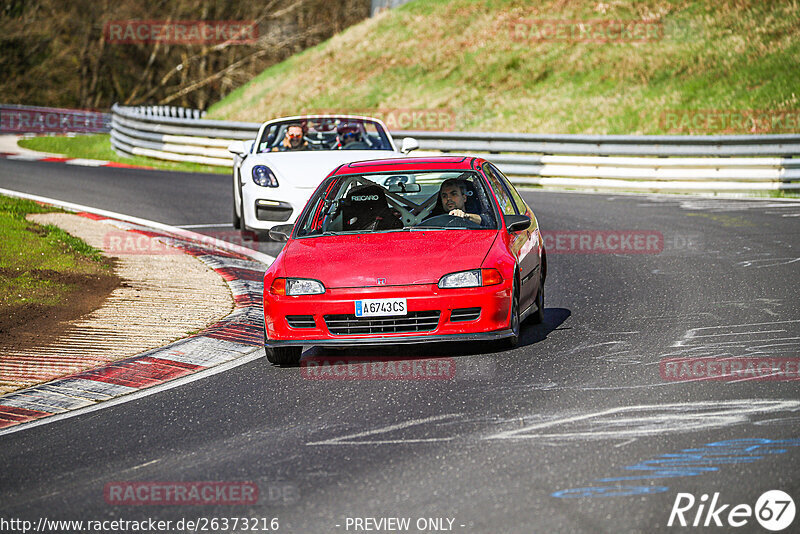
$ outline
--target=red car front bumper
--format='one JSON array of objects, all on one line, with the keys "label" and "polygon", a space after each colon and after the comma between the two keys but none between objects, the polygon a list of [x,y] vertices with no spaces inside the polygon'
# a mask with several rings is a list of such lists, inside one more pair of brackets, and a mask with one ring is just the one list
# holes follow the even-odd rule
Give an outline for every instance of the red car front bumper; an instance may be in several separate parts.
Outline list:
[{"label": "red car front bumper", "polygon": [[[328,289],[323,295],[283,296],[271,294],[268,285],[264,292],[265,342],[268,346],[390,344],[439,341],[498,339],[512,335],[509,325],[511,298],[511,283],[504,282],[496,285],[475,288],[441,289],[435,284],[337,289]],[[355,318],[355,299],[406,298],[407,316]]]}]

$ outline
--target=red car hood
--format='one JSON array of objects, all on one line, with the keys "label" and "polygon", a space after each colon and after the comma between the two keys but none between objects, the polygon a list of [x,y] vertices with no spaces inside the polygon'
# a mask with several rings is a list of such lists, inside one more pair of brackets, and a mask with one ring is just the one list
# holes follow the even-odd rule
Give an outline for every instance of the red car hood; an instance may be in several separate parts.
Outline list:
[{"label": "red car hood", "polygon": [[475,230],[434,230],[329,236],[292,240],[282,253],[286,277],[311,278],[319,280],[328,288],[378,286],[378,279],[385,279],[385,285],[399,285],[437,283],[443,274],[479,268],[497,235],[497,231]]}]

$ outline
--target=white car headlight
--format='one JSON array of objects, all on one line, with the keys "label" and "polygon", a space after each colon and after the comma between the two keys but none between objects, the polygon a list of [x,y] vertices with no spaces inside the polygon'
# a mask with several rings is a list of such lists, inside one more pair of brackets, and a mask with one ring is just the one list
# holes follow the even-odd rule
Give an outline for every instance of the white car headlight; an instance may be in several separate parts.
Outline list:
[{"label": "white car headlight", "polygon": [[443,276],[438,283],[439,288],[453,288],[478,287],[482,285],[481,272],[479,268],[474,270],[453,273]]},{"label": "white car headlight", "polygon": [[267,167],[263,165],[255,165],[252,170],[252,174],[253,182],[262,187],[279,187],[278,181],[274,173]]},{"label": "white car headlight", "polygon": [[302,279],[288,278],[286,281],[286,295],[291,296],[321,294],[325,293],[325,289],[322,283],[316,280],[310,279]]}]

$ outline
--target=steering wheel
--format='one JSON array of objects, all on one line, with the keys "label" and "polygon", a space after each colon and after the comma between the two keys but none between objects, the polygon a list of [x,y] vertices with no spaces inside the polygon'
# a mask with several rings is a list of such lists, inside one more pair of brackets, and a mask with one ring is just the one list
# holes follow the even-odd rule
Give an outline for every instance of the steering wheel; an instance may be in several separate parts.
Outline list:
[{"label": "steering wheel", "polygon": [[464,228],[477,229],[481,228],[481,225],[468,219],[447,214],[443,214],[427,219],[415,226],[421,228],[425,228],[429,227],[434,228],[440,227],[449,228]]},{"label": "steering wheel", "polygon": [[308,149],[312,151],[323,150],[325,149],[324,143],[319,140],[311,138],[307,136],[303,138],[308,144]]},{"label": "steering wheel", "polygon": [[370,146],[366,143],[362,141],[358,141],[342,147],[342,150],[361,150],[370,149]]}]

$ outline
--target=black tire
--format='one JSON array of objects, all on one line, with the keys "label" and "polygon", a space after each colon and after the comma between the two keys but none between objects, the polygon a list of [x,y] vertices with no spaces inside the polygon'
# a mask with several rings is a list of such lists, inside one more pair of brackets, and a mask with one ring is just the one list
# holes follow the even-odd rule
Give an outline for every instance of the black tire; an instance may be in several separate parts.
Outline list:
[{"label": "black tire", "polygon": [[545,298],[544,285],[544,281],[543,276],[540,280],[540,286],[536,296],[535,302],[537,306],[537,311],[530,316],[530,322],[533,324],[541,324],[544,320]]},{"label": "black tire", "polygon": [[510,315],[509,327],[513,333],[512,335],[502,340],[502,347],[507,350],[517,347],[519,343],[520,331],[520,317],[519,288],[518,277],[515,275],[512,291],[513,294]]},{"label": "black tire", "polygon": [[266,359],[271,363],[283,366],[297,366],[300,362],[302,351],[302,347],[271,347],[265,346]]},{"label": "black tire", "polygon": [[233,224],[234,229],[238,229],[237,230],[241,229],[241,220],[238,215],[237,215],[235,206],[234,206],[232,214]]},{"label": "black tire", "polygon": [[237,213],[237,204],[240,204],[240,213],[242,213],[241,206],[241,202],[237,202],[237,196],[238,180],[234,180],[233,201],[233,227],[236,229],[242,229],[242,222],[241,217]]}]

